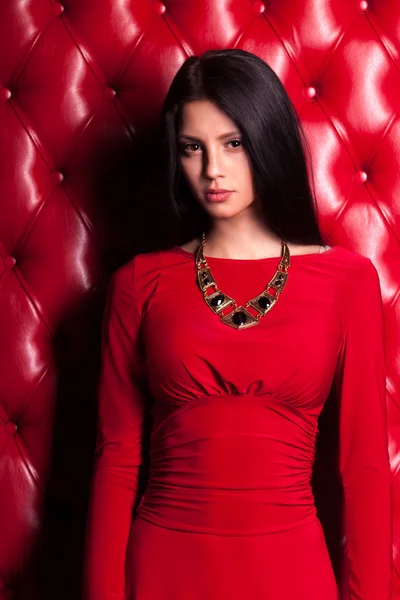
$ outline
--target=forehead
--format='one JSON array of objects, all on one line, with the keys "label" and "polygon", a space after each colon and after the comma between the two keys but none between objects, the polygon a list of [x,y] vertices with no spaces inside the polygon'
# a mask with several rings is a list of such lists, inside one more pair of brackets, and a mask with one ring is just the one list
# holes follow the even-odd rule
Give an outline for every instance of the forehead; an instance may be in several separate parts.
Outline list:
[{"label": "forehead", "polygon": [[206,99],[186,103],[182,108],[179,130],[180,135],[186,134],[191,135],[216,137],[221,134],[230,131],[238,130],[234,123],[227,114],[214,104]]}]

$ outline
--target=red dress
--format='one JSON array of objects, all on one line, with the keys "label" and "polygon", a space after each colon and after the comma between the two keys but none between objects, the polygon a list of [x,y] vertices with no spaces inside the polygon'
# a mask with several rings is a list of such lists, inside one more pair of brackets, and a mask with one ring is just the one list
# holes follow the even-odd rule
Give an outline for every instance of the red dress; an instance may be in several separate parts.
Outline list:
[{"label": "red dress", "polygon": [[[345,522],[351,600],[389,600],[391,580],[390,477],[385,416],[385,381],[382,302],[377,271],[370,260],[337,245],[322,253],[291,256],[288,281],[276,305],[253,327],[239,331],[222,323],[205,302],[197,285],[194,254],[178,248],[138,255],[114,274],[110,284],[103,331],[103,362],[99,400],[99,434],[87,533],[85,585],[87,600],[337,600],[338,592],[310,484],[319,416],[334,380],[340,403],[340,467],[345,493]],[[241,304],[261,293],[274,274],[279,261],[276,257],[254,260],[207,258],[218,287]],[[138,471],[142,458],[145,405],[151,403],[150,462],[148,482],[136,513]]]}]

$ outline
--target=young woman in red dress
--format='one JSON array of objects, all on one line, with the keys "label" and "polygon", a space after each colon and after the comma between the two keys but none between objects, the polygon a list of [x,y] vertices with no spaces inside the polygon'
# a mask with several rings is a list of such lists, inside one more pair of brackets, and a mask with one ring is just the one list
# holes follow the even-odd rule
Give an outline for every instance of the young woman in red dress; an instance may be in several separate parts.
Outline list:
[{"label": "young woman in red dress", "polygon": [[[321,525],[316,512],[311,483],[319,416],[333,385],[339,405],[339,442],[338,465],[344,492],[344,526],[349,600],[389,600],[391,593],[391,521],[390,474],[385,417],[385,379],[382,302],[377,271],[370,260],[338,245],[330,247],[321,237],[309,183],[300,126],[291,103],[276,74],[259,58],[242,50],[220,50],[189,58],[174,77],[162,111],[165,147],[166,201],[180,228],[180,243],[162,250],[139,254],[115,272],[110,283],[103,329],[103,357],[99,401],[99,430],[86,545],[85,597],[90,600],[337,600],[339,594]],[[147,448],[150,473],[143,493],[139,495],[138,474]]]}]

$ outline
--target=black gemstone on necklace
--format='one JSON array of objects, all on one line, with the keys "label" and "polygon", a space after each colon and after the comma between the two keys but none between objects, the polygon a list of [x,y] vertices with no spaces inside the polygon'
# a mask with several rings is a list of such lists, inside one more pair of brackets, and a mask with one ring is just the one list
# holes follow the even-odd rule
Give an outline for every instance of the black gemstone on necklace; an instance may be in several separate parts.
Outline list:
[{"label": "black gemstone on necklace", "polygon": [[209,285],[210,281],[207,275],[205,274],[203,274],[203,283],[207,285],[208,283]]},{"label": "black gemstone on necklace", "polygon": [[245,313],[243,311],[239,311],[234,314],[232,318],[233,322],[237,325],[242,325],[246,322],[247,318]]},{"label": "black gemstone on necklace", "polygon": [[213,298],[212,298],[211,302],[212,306],[216,306],[215,307],[219,306],[224,302],[225,298],[223,294],[218,294],[218,295]]},{"label": "black gemstone on necklace", "polygon": [[261,308],[266,309],[271,305],[271,303],[270,299],[265,296],[261,296],[258,300],[258,303]]}]

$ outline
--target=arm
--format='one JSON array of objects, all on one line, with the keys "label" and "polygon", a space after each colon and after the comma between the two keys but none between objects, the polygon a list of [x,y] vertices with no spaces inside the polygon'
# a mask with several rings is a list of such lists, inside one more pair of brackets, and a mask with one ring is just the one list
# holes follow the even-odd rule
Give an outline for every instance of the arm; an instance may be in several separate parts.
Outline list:
[{"label": "arm", "polygon": [[103,323],[102,346],[102,364],[99,388],[99,409],[97,442],[86,537],[84,584],[84,600],[124,600],[124,567],[126,550],[138,484],[138,470],[141,463],[141,445],[144,415],[144,394],[141,388],[145,378],[143,360],[140,354],[138,339],[140,319],[133,287],[133,261],[122,267],[112,276],[109,286]]},{"label": "arm", "polygon": [[385,368],[383,334],[383,309],[378,274],[370,259],[367,264],[361,265],[348,287],[346,314],[343,333],[343,341],[337,367],[336,381],[340,403],[339,465],[344,489],[344,526],[345,530],[349,596],[350,600],[389,600],[391,596],[391,477],[388,454],[385,394]]}]

